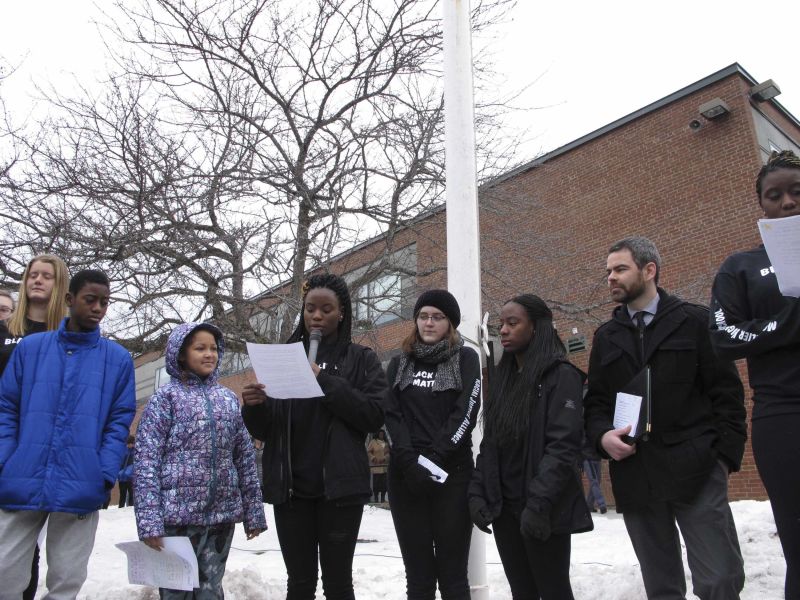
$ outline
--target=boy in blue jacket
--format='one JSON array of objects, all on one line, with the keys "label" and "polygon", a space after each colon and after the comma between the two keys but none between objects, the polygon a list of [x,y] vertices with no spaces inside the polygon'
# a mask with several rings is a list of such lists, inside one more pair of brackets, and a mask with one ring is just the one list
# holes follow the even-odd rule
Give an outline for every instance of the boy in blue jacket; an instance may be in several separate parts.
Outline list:
[{"label": "boy in blue jacket", "polygon": [[0,557],[0,581],[6,596],[20,598],[29,581],[31,559],[40,530],[47,520],[47,578],[48,598],[67,599],[76,597],[85,580],[99,518],[98,511],[115,482],[125,451],[129,428],[135,413],[134,367],[129,353],[121,346],[100,336],[99,323],[106,314],[110,293],[109,278],[101,271],[84,269],[71,278],[67,300],[70,313],[57,330],[28,336],[18,344],[0,381]]}]

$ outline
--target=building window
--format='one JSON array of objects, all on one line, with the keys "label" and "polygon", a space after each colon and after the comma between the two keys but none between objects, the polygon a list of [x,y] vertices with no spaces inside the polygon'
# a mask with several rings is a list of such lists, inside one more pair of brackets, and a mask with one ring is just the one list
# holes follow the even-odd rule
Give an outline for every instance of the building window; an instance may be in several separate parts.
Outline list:
[{"label": "building window", "polygon": [[156,371],[155,376],[155,390],[157,390],[164,385],[170,381],[170,377],[167,371],[166,366],[162,366]]},{"label": "building window", "polygon": [[268,343],[280,342],[281,338],[281,331],[286,313],[287,309],[286,305],[282,303],[257,313],[250,317],[250,321],[251,325],[256,332],[265,337]]},{"label": "building window", "polygon": [[354,329],[364,331],[400,319],[410,319],[412,313],[415,293],[416,255],[416,245],[412,244],[392,253],[388,258],[382,259],[380,266],[374,264],[366,265],[348,273],[344,277],[352,291]]},{"label": "building window", "polygon": [[358,327],[363,329],[371,326],[380,325],[402,317],[403,295],[402,276],[398,274],[385,273],[368,283],[360,287],[356,292],[356,302],[354,306],[354,317]]},{"label": "building window", "polygon": [[251,367],[249,357],[246,353],[228,352],[224,352],[218,371],[218,377],[222,378],[242,371]]}]

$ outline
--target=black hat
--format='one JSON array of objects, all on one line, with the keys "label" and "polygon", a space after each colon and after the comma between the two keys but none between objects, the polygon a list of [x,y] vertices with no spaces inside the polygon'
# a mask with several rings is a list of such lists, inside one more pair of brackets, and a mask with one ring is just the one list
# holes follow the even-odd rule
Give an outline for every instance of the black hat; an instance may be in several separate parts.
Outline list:
[{"label": "black hat", "polygon": [[460,309],[457,301],[453,295],[446,290],[440,289],[433,289],[425,292],[420,295],[414,307],[414,316],[415,320],[422,307],[427,306],[431,306],[439,309],[447,316],[453,326],[457,328],[460,323],[461,317]]}]

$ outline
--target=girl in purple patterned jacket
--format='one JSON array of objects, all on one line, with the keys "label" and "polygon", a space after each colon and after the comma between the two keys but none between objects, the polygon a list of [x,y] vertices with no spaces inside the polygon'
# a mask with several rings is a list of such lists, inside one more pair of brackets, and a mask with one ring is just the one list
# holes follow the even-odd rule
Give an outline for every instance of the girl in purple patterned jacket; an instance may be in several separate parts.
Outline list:
[{"label": "girl in purple patterned jacket", "polygon": [[236,522],[243,522],[248,539],[256,537],[267,528],[255,460],[255,452],[241,416],[238,398],[233,392],[217,383],[218,368],[223,354],[222,331],[206,323],[187,323],[176,326],[169,338],[166,355],[166,365],[172,381],[156,391],[145,409],[137,431],[135,451],[134,487],[137,495],[135,510],[139,538],[151,548],[161,549],[163,536],[189,536],[198,560],[200,587],[191,592],[160,589],[161,599],[178,600],[223,598],[222,580]]}]

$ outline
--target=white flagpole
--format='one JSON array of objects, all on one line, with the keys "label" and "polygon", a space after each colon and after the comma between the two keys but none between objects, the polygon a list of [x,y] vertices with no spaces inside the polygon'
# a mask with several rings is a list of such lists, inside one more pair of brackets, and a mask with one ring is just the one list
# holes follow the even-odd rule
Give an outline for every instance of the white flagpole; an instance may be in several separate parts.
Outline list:
[{"label": "white flagpole", "polygon": [[[479,329],[481,318],[481,291],[479,223],[475,145],[470,10],[470,0],[443,0],[445,131],[447,252],[448,288],[459,302],[462,317],[459,329],[466,341],[479,353]],[[486,575],[485,534],[473,527],[468,570],[472,600],[489,600],[489,590]],[[473,434],[473,444],[475,453],[482,437],[477,426]]]}]

